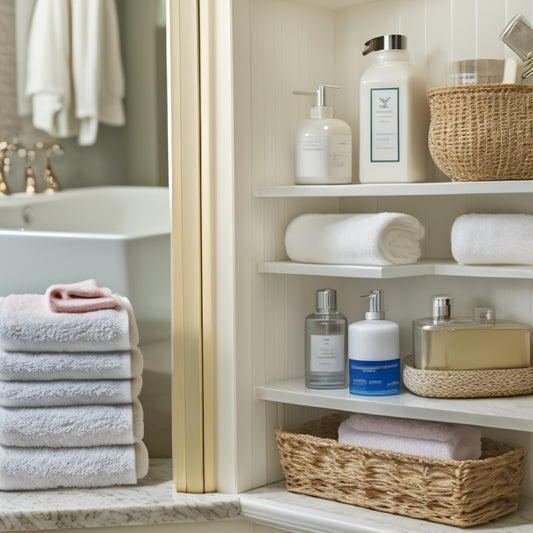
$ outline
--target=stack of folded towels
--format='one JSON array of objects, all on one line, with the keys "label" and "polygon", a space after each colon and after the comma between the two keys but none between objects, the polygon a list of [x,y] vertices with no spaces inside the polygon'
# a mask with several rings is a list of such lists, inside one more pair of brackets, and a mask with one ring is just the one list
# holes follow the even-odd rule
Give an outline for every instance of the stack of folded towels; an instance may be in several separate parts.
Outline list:
[{"label": "stack of folded towels", "polygon": [[338,441],[345,444],[389,451],[430,458],[445,460],[475,460],[481,457],[481,434],[478,428],[466,425],[441,422],[428,421],[354,413],[340,424],[338,434]]},{"label": "stack of folded towels", "polygon": [[139,338],[133,310],[127,298],[112,294],[108,288],[98,286],[95,280],[87,280],[79,283],[49,287],[45,294],[13,294],[0,299],[0,490],[45,489],[59,487],[94,487],[134,484],[148,472],[148,453],[143,441],[143,413],[138,398],[142,383],[142,355],[138,347]]}]

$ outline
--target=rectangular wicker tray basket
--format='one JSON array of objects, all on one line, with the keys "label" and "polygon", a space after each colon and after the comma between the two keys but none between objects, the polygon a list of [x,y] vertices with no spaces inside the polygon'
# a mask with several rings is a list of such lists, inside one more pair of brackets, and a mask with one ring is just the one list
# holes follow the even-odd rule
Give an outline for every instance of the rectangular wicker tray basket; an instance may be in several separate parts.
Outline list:
[{"label": "rectangular wicker tray basket", "polygon": [[526,449],[513,447],[483,438],[483,454],[480,460],[447,461],[341,444],[337,441],[340,415],[332,415],[307,424],[300,433],[292,433],[276,428],[276,438],[281,464],[285,475],[287,490],[385,512],[462,527],[484,523],[517,510],[520,483],[522,479]]}]

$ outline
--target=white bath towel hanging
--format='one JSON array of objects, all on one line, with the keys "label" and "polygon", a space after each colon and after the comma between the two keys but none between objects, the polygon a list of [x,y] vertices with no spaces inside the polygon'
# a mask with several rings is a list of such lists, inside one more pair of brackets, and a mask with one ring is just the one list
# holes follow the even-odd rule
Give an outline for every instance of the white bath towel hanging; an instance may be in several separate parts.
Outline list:
[{"label": "white bath towel hanging", "polygon": [[69,0],[36,0],[28,40],[26,96],[31,100],[34,127],[44,131],[53,137],[60,138],[75,136],[80,128],[75,117],[71,77],[71,62],[70,9]]},{"label": "white bath towel hanging", "polygon": [[99,122],[114,126],[122,126],[125,122],[123,103],[125,84],[121,58],[118,19],[114,0],[71,0],[72,48],[72,64],[73,82],[76,99],[75,114],[80,121],[79,138],[79,145],[92,145],[96,141]]}]

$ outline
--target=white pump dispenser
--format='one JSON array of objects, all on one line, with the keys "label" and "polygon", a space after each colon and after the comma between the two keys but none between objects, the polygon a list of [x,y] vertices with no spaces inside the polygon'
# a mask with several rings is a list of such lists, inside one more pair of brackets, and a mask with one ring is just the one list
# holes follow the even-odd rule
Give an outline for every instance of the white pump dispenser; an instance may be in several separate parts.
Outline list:
[{"label": "white pump dispenser", "polygon": [[399,324],[385,319],[382,290],[371,290],[369,295],[362,296],[369,299],[369,310],[365,314],[365,320],[355,322],[349,325],[348,338],[349,371],[350,375],[349,389],[351,394],[375,396],[399,394],[400,388],[399,326]]},{"label": "white pump dispenser", "polygon": [[318,90],[314,93],[299,91],[293,91],[298,95],[316,95],[316,105],[310,109],[310,118],[301,122],[296,135],[295,176],[297,184],[343,184],[352,182],[352,134],[349,125],[345,122],[333,117],[333,108],[326,105],[326,88],[332,88],[339,89],[339,86],[320,84]]}]

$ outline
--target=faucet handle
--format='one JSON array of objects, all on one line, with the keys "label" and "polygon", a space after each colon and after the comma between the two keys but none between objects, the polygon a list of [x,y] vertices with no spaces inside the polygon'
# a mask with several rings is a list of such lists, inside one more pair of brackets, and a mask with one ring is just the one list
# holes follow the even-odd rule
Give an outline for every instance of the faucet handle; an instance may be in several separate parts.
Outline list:
[{"label": "faucet handle", "polygon": [[57,143],[45,144],[42,142],[35,143],[35,148],[45,150],[46,159],[44,175],[45,188],[43,190],[44,193],[54,193],[60,190],[59,184],[51,168],[51,158],[52,154],[62,155],[64,152],[61,146]]},{"label": "faucet handle", "polygon": [[17,151],[17,155],[21,158],[25,158],[25,192],[28,194],[33,194],[37,192],[36,181],[35,174],[31,165],[31,164],[35,158],[36,153],[34,149],[19,148]]}]

